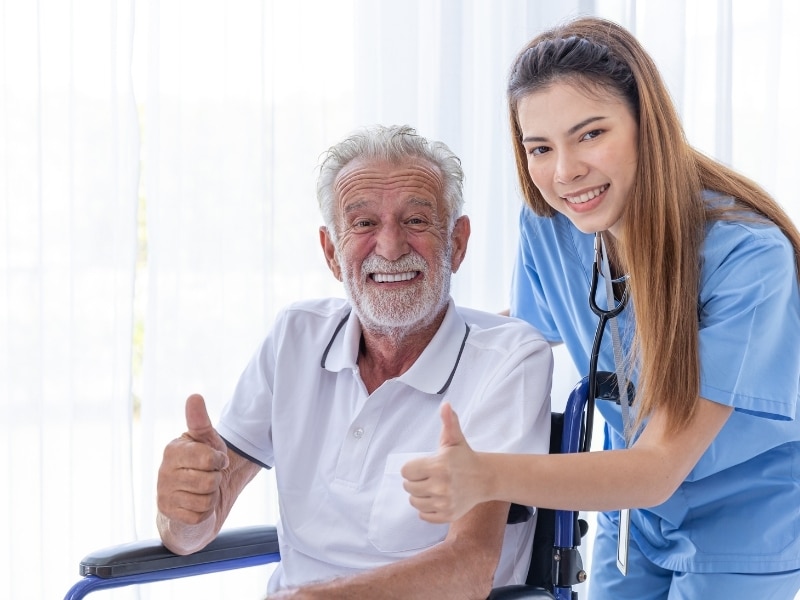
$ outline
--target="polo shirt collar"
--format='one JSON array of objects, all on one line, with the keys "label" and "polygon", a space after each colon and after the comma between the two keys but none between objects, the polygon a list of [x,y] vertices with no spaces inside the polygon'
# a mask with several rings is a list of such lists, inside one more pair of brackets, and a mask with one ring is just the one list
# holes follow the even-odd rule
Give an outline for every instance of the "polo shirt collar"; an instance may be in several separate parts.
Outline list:
[{"label": "polo shirt collar", "polygon": [[[434,394],[441,394],[446,391],[457,369],[465,343],[469,333],[469,327],[456,310],[453,299],[450,298],[445,316],[438,330],[421,355],[409,369],[396,379],[425,393]],[[357,359],[362,332],[360,322],[352,310],[339,324],[332,335],[322,359],[321,367],[333,372],[357,368]]]}]

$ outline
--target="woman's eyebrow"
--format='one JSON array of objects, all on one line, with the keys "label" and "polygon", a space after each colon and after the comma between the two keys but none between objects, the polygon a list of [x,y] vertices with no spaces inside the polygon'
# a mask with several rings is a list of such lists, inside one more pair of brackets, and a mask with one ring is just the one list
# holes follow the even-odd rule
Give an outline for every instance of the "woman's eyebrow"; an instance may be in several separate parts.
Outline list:
[{"label": "woman's eyebrow", "polygon": [[[567,130],[567,135],[573,135],[582,128],[596,121],[605,119],[605,116],[592,116],[574,125]],[[547,138],[536,136],[527,136],[522,139],[522,143],[529,142],[542,142],[547,141]]]},{"label": "woman's eyebrow", "polygon": [[575,133],[579,130],[593,122],[607,118],[604,116],[594,116],[586,119],[569,128],[568,133],[571,135]]}]

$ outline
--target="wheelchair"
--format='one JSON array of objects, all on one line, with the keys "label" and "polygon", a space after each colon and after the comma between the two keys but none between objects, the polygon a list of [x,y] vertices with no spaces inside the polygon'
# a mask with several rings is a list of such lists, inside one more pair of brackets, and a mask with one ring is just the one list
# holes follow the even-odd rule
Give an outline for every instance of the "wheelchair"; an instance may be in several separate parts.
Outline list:
[{"label": "wheelchair", "polygon": [[[90,593],[100,590],[181,578],[267,564],[280,561],[280,554],[276,528],[272,524],[225,529],[204,549],[187,556],[176,555],[165,548],[157,538],[116,545],[95,551],[81,560],[79,567],[80,579],[68,592],[64,600],[81,600]],[[526,583],[495,588],[487,600],[578,600],[573,587],[587,579],[578,547],[589,526],[573,511],[539,509],[529,569]],[[571,453],[587,449],[587,413],[594,408],[594,400],[589,401],[589,376],[582,379],[570,393],[564,412],[551,412],[550,453]],[[616,374],[598,371],[596,399],[619,402]],[[532,509],[513,504],[509,513],[509,522],[530,517]]]}]

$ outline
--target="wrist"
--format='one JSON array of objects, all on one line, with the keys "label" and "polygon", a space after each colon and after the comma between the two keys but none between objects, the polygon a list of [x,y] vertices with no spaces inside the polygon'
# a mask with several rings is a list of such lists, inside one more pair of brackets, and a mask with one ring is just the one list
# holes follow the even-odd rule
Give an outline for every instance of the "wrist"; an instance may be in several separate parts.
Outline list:
[{"label": "wrist", "polygon": [[479,502],[486,502],[500,499],[500,491],[498,487],[501,480],[498,476],[497,465],[494,464],[494,453],[478,452],[476,455],[478,462],[478,478],[479,482],[478,491],[480,495]]},{"label": "wrist", "polygon": [[170,551],[182,555],[190,554],[203,548],[216,537],[216,516],[213,512],[204,520],[195,524],[188,524],[168,517],[159,511],[156,518],[156,524],[163,543]]}]

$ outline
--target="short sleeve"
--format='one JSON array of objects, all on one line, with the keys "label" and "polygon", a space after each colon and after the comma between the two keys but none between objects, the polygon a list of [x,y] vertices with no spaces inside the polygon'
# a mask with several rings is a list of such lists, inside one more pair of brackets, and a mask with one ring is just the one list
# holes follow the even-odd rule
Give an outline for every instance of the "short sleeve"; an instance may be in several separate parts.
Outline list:
[{"label": "short sleeve", "polygon": [[546,339],[552,342],[563,342],[547,303],[533,255],[532,251],[537,224],[536,218],[528,207],[523,207],[520,213],[519,222],[520,233],[519,238],[519,244],[512,278],[510,312],[511,316],[523,319],[538,329]]},{"label": "short sleeve", "polygon": [[272,408],[274,377],[276,367],[275,352],[275,341],[285,320],[285,311],[280,312],[272,330],[256,351],[242,373],[231,398],[223,410],[217,428],[220,435],[235,451],[263,467],[270,468],[274,465],[274,456],[272,444]]},{"label": "short sleeve", "polygon": [[794,419],[800,379],[800,300],[792,246],[776,227],[762,225],[728,223],[716,223],[709,232],[706,243],[699,304],[701,373],[701,396],[747,413],[779,420]]}]

